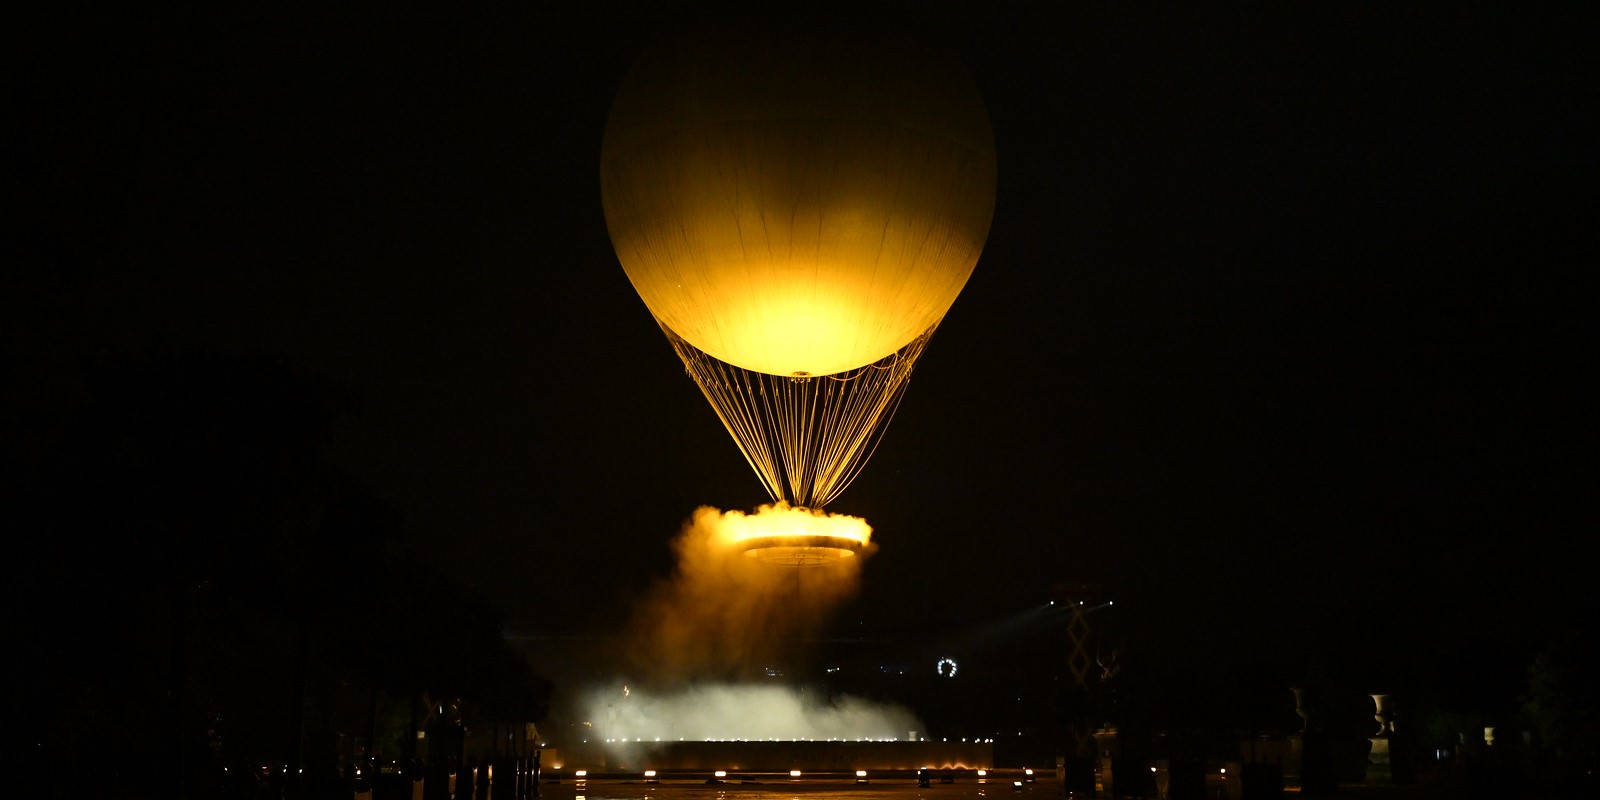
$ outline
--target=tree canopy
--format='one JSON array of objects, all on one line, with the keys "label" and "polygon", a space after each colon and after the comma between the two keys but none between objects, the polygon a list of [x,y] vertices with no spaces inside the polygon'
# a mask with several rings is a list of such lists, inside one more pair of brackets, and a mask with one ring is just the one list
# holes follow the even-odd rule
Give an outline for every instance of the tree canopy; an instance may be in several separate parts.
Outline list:
[{"label": "tree canopy", "polygon": [[[453,697],[495,722],[542,720],[550,688],[503,639],[504,618],[497,609],[415,554],[398,515],[328,455],[328,443],[341,418],[359,411],[355,398],[339,387],[275,358],[177,352],[110,359],[86,367],[77,398],[10,398],[17,443],[5,464],[14,579],[8,582],[7,637],[17,648],[29,750],[46,754],[46,774],[69,775],[82,785],[107,779],[154,790],[204,780],[223,764],[241,768],[338,755],[307,750],[384,746],[376,715],[380,699],[402,707],[421,697]],[[138,767],[148,763],[173,764],[169,771]]]}]

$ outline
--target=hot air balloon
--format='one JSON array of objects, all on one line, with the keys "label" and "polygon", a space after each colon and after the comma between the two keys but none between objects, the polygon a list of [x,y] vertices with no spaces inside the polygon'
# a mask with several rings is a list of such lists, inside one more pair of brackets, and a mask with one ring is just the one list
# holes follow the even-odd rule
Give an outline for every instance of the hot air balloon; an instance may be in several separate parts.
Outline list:
[{"label": "hot air balloon", "polygon": [[819,510],[848,486],[875,449],[905,392],[913,367],[974,269],[992,221],[997,167],[988,116],[971,75],[955,59],[930,47],[884,35],[711,28],[679,33],[645,52],[625,78],[609,114],[601,154],[602,203],[610,238],[626,275],[774,500]]}]

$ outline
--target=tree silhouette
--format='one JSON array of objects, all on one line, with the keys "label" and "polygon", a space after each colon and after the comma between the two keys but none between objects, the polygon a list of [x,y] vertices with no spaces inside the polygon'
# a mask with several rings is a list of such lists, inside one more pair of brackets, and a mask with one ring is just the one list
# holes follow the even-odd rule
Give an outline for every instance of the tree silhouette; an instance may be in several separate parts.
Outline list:
[{"label": "tree silhouette", "polygon": [[1538,746],[1547,752],[1554,764],[1567,768],[1592,768],[1600,759],[1600,697],[1594,687],[1594,678],[1600,671],[1600,659],[1596,655],[1592,635],[1569,632],[1552,643],[1535,657],[1528,670],[1528,685],[1522,709],[1532,727]]},{"label": "tree silhouette", "polygon": [[[503,617],[410,551],[395,513],[325,454],[339,420],[357,409],[352,397],[337,386],[276,359],[208,353],[164,353],[91,364],[80,399],[10,423],[30,430],[29,447],[8,451],[7,528],[19,532],[11,557],[24,568],[7,585],[7,640],[21,643],[19,728],[11,726],[30,758],[29,773],[45,779],[44,796],[96,794],[113,785],[123,796],[216,796],[249,789],[244,777],[260,771],[333,778],[361,741],[371,755],[381,701],[408,706],[421,694],[461,696],[529,721],[540,718],[548,688],[502,639]],[[289,783],[279,793],[310,789]]]}]

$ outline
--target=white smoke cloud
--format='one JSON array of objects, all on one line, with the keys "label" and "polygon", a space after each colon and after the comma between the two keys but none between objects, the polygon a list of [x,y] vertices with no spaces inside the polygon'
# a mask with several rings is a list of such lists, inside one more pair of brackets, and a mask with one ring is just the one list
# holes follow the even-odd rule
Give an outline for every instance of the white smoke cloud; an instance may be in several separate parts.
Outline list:
[{"label": "white smoke cloud", "polygon": [[[774,684],[764,671],[771,664],[800,664],[809,654],[803,650],[840,604],[858,591],[863,559],[872,552],[869,526],[859,518],[818,513],[777,504],[749,513],[698,507],[673,544],[679,560],[673,576],[653,587],[635,608],[626,651],[630,681],[618,680],[586,692],[580,704],[582,719],[592,724],[595,739],[649,743],[678,741],[903,739],[923,725],[910,709],[851,697],[827,697],[819,690]],[[787,535],[822,533],[852,536],[863,545],[857,554],[828,563],[800,567],[771,564],[743,552],[747,539],[770,528]]]},{"label": "white smoke cloud", "polygon": [[728,684],[693,685],[667,692],[628,687],[626,693],[619,687],[595,690],[587,699],[597,734],[607,739],[678,741],[885,739],[903,739],[922,727],[916,715],[905,708],[846,697],[827,700],[790,687]]}]

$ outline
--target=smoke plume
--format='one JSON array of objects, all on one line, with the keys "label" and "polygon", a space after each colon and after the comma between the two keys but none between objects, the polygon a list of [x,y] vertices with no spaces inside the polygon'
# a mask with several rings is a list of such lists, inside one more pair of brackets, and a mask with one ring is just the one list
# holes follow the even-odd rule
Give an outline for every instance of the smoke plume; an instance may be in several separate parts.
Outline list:
[{"label": "smoke plume", "polygon": [[[618,756],[654,746],[656,742],[720,740],[846,740],[903,738],[922,727],[915,714],[901,707],[840,696],[792,680],[810,653],[807,647],[838,607],[858,591],[863,558],[873,551],[870,526],[860,518],[817,512],[777,503],[747,514],[704,506],[696,509],[673,544],[678,561],[673,575],[653,586],[635,607],[626,645],[629,678],[591,689],[583,699],[583,717]],[[834,549],[834,558],[789,559],[806,567],[776,563],[749,549],[753,541],[771,545],[774,537],[790,537],[783,541],[849,541],[853,546]]]},{"label": "smoke plume", "polygon": [[751,539],[771,534],[844,536],[866,545],[872,529],[860,518],[814,512],[780,503],[759,508],[753,515],[702,506],[695,511],[674,543],[678,564],[672,577],[654,586],[635,609],[630,630],[630,669],[639,679],[658,686],[749,680],[763,677],[770,666],[794,662],[805,655],[805,646],[842,602],[854,596],[859,587],[862,557],[871,549],[824,564],[796,567],[768,563],[742,548]]}]

